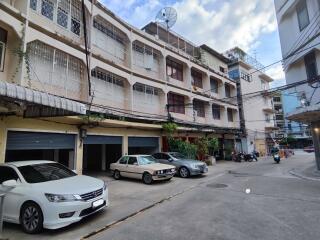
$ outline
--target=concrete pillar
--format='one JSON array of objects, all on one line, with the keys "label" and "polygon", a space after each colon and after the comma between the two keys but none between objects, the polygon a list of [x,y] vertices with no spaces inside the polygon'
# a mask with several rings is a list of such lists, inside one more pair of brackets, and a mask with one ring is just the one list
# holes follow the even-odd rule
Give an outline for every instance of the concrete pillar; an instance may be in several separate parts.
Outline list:
[{"label": "concrete pillar", "polygon": [[319,171],[320,169],[320,122],[316,122],[311,124],[311,128],[313,140],[313,142],[315,150],[315,157],[317,168]]},{"label": "concrete pillar", "polygon": [[161,112],[162,115],[166,115],[168,114],[167,111],[168,98],[167,94],[169,93],[166,92],[161,92],[160,99],[160,103],[162,107]]},{"label": "concrete pillar", "polygon": [[133,110],[133,84],[131,80],[130,82],[126,82],[125,86],[126,104],[125,102],[126,109],[132,112]]},{"label": "concrete pillar", "polygon": [[104,143],[101,147],[101,152],[102,150],[101,155],[101,167],[102,171],[106,171],[106,146]]},{"label": "concrete pillar", "polygon": [[76,170],[78,174],[82,174],[83,170],[83,143],[82,138],[81,140],[78,133],[76,139],[75,156],[75,164]]},{"label": "concrete pillar", "polygon": [[209,124],[213,124],[213,120],[212,109],[212,102],[211,104],[210,102],[206,104],[205,107],[205,111],[206,123]]},{"label": "concrete pillar", "polygon": [[124,135],[122,139],[122,155],[128,155],[128,136],[126,135]]},{"label": "concrete pillar", "polygon": [[194,114],[193,103],[193,98],[191,97],[185,97],[185,106],[186,104],[185,110],[185,114],[186,114],[188,118],[192,119],[193,122],[194,118]]},{"label": "concrete pillar", "polygon": [[208,73],[204,73],[202,74],[203,78],[203,90],[204,90],[206,94],[210,94],[211,92],[210,78]]},{"label": "concrete pillar", "polygon": [[4,121],[5,120],[0,120],[0,163],[4,163],[5,161],[6,144],[7,134],[6,125]]},{"label": "concrete pillar", "polygon": [[184,81],[185,83],[185,87],[191,90],[192,89],[191,78],[191,67],[187,65],[184,65],[183,74]]},{"label": "concrete pillar", "polygon": [[223,126],[227,127],[228,125],[227,110],[227,108],[225,107],[221,107],[221,121],[223,124]]},{"label": "concrete pillar", "polygon": [[220,84],[219,82],[219,87],[218,91],[220,95],[220,96],[222,99],[226,97],[225,92],[225,84],[226,83],[222,82]]}]

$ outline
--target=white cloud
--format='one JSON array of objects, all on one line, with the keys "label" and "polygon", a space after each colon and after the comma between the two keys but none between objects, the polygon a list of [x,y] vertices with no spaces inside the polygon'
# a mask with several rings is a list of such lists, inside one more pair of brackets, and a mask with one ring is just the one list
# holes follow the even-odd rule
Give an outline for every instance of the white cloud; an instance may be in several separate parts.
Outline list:
[{"label": "white cloud", "polygon": [[[178,11],[178,20],[173,29],[180,34],[196,44],[202,44],[204,43],[221,52],[238,45],[246,51],[252,50],[258,44],[257,41],[261,34],[272,32],[276,30],[276,22],[274,14],[273,0],[261,0],[257,1],[249,0],[227,0],[223,1],[219,0],[177,0],[172,6]],[[125,5],[121,0],[100,0],[106,3],[107,7],[114,11],[134,26],[141,27],[149,22],[154,20],[157,13],[164,5],[168,4],[169,0],[165,1],[153,0],[128,0]]]},{"label": "white cloud", "polygon": [[284,72],[281,64],[277,65],[268,69],[266,72],[270,77],[274,79],[274,80],[271,84],[272,87],[277,87],[282,86],[286,84],[285,78],[285,74]]}]

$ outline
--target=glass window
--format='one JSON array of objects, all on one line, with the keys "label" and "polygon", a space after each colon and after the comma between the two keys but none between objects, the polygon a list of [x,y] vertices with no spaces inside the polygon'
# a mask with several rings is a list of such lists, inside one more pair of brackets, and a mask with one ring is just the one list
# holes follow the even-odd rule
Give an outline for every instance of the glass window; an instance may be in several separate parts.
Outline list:
[{"label": "glass window", "polygon": [[300,31],[301,31],[309,25],[309,18],[308,11],[307,7],[306,0],[301,0],[303,1],[300,1],[296,8],[298,20],[299,26]]},{"label": "glass window", "polygon": [[202,73],[194,70],[192,68],[191,72],[192,80],[192,85],[196,87],[203,88],[202,79]]},{"label": "glass window", "polygon": [[171,156],[178,159],[184,159],[187,157],[182,154],[177,152],[173,152],[169,154],[171,155]]},{"label": "glass window", "polygon": [[124,156],[119,160],[119,164],[127,164],[127,162],[129,158],[128,156]]},{"label": "glass window", "polygon": [[36,11],[37,9],[37,0],[30,0],[30,8]]},{"label": "glass window", "polygon": [[15,170],[10,167],[0,166],[0,183],[1,185],[4,181],[13,180],[18,180],[19,178]]},{"label": "glass window", "polygon": [[135,165],[133,164],[137,163],[137,158],[135,157],[129,157],[128,161],[128,165]]},{"label": "glass window", "polygon": [[241,72],[241,79],[242,79],[246,81],[251,82],[251,78],[250,74],[243,72]]},{"label": "glass window", "polygon": [[156,163],[156,160],[151,156],[140,156],[139,159],[139,165],[144,165]]},{"label": "glass window", "polygon": [[211,92],[214,93],[218,93],[219,85],[219,84],[218,80],[214,79],[215,78],[210,78],[210,84]]},{"label": "glass window", "polygon": [[183,81],[183,65],[172,60],[168,59],[167,58],[166,63],[167,76],[171,76],[170,77],[180,81]]},{"label": "glass window", "polygon": [[169,111],[171,112],[185,114],[185,109],[184,96],[178,95],[177,94],[169,93],[168,95],[168,99]]},{"label": "glass window", "polygon": [[220,72],[225,73],[225,68],[221,66],[219,68]]},{"label": "glass window", "polygon": [[58,180],[71,177],[78,175],[69,169],[58,163],[45,163],[43,164],[36,164],[32,165],[22,166],[18,168],[20,172],[24,178],[28,183],[37,183],[51,181]]},{"label": "glass window", "polygon": [[58,2],[57,19],[57,23],[61,26],[65,28],[69,27],[68,26],[68,19],[70,4],[70,0],[61,0]]},{"label": "glass window", "polygon": [[310,52],[312,53],[307,54],[304,58],[305,65],[307,77],[309,79],[311,79],[318,76],[317,64],[316,59],[315,52]]},{"label": "glass window", "polygon": [[82,11],[81,6],[81,2],[77,0],[72,0],[71,9],[71,31],[77,35],[80,36],[81,26]]},{"label": "glass window", "polygon": [[220,113],[221,109],[220,111],[220,106],[215,104],[213,104],[212,107],[212,113],[213,119],[220,120]]},{"label": "glass window", "polygon": [[42,0],[41,13],[44,16],[51,20],[53,20],[54,10],[54,3],[49,0]]},{"label": "glass window", "polygon": [[7,39],[7,31],[1,28],[0,29],[0,71],[3,71],[4,69],[5,52]]},{"label": "glass window", "polygon": [[240,76],[239,71],[238,69],[234,69],[234,70],[229,71],[229,76],[230,78],[235,80],[239,79]]},{"label": "glass window", "polygon": [[200,117],[205,117],[205,105],[203,101],[194,100],[193,103],[193,107],[196,112],[197,116]]},{"label": "glass window", "polygon": [[228,108],[227,110],[228,122],[233,122],[234,121],[233,116],[233,110]]},{"label": "glass window", "polygon": [[225,96],[228,98],[232,97],[231,96],[231,87],[227,84],[225,84]]}]

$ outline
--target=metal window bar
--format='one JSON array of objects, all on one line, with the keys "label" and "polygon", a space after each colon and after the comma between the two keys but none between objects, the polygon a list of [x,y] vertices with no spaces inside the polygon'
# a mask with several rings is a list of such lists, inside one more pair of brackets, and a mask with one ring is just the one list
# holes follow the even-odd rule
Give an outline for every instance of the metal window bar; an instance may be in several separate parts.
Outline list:
[{"label": "metal window bar", "polygon": [[124,79],[121,77],[110,72],[98,69],[94,69],[91,73],[91,76],[103,81],[105,81],[115,85],[119,86],[123,88],[124,86]]},{"label": "metal window bar", "polygon": [[30,0],[30,1],[29,5],[32,10],[37,11],[37,7],[38,3],[37,0]]},{"label": "metal window bar", "polygon": [[61,0],[59,1],[58,1],[57,18],[57,23],[61,26],[65,28],[68,28],[69,24],[69,20],[70,6],[70,0]]},{"label": "metal window bar", "polygon": [[52,1],[48,0],[42,0],[41,9],[41,14],[51,20],[53,20],[54,15],[54,11],[55,5]]}]

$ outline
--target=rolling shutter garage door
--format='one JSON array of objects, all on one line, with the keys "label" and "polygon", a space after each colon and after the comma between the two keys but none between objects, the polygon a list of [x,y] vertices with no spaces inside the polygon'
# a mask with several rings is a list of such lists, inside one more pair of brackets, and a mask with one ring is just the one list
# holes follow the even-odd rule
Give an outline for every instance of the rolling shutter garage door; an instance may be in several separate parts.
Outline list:
[{"label": "rolling shutter garage door", "polygon": [[75,135],[69,134],[44,133],[33,132],[8,131],[7,140],[7,150],[20,150],[43,149],[74,149],[75,145]]},{"label": "rolling shutter garage door", "polygon": [[108,136],[92,135],[88,135],[84,140],[84,144],[108,144],[113,145],[111,144],[121,145],[122,143],[122,137],[118,136]]},{"label": "rolling shutter garage door", "polygon": [[128,140],[128,146],[131,147],[159,147],[159,138],[157,137],[129,137]]}]

